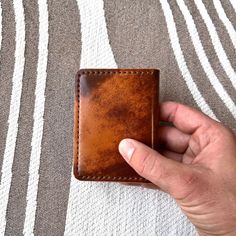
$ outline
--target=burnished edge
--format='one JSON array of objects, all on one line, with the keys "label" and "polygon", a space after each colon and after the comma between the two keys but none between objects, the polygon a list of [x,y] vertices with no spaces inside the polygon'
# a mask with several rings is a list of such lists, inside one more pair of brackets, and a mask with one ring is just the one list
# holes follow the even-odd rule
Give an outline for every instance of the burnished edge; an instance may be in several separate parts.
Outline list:
[{"label": "burnished edge", "polygon": [[74,119],[73,136],[73,171],[74,175],[77,179],[79,178],[78,169],[78,144],[79,136],[78,138],[79,126],[79,98],[79,85],[78,87],[79,79],[79,75],[80,71],[76,74],[75,81],[74,98]]},{"label": "burnished edge", "polygon": [[157,97],[159,86],[159,69],[125,69],[80,69],[77,73],[75,79],[74,105],[74,118],[73,141],[73,169],[74,175],[78,180],[89,181],[95,180],[98,181],[108,181],[129,182],[133,182],[148,183],[149,181],[142,177],[126,177],[120,176],[115,177],[109,176],[87,176],[79,174],[79,119],[80,87],[80,76],[84,74],[141,74],[145,74],[152,75],[157,78],[157,86],[156,91],[154,94],[154,114],[158,117],[154,121],[153,125],[154,133],[154,149],[157,145],[157,133],[158,123],[158,118],[159,114],[158,109],[158,103],[157,105],[158,97]]}]

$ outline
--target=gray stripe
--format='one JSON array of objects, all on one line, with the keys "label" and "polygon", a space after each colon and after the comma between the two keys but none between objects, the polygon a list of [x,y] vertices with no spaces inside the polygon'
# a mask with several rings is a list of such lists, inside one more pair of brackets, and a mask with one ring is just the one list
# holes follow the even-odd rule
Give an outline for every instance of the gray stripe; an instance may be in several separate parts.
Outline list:
[{"label": "gray stripe", "polygon": [[2,164],[8,127],[8,122],[7,124],[8,119],[10,104],[11,93],[12,85],[12,79],[14,67],[14,63],[15,41],[15,28],[14,13],[12,3],[7,0],[2,0],[2,22],[3,30],[2,28],[3,33],[2,38],[2,47],[0,53],[0,138],[0,169],[2,168]]},{"label": "gray stripe", "polygon": [[[211,92],[214,93],[214,97],[218,96],[215,92],[211,87],[211,85],[200,63],[191,40],[186,24],[185,20],[182,14],[176,1],[171,1],[170,5],[176,25],[177,31],[179,37],[179,41],[188,67],[191,74],[200,91],[202,95],[206,100],[210,106],[211,108],[211,100],[209,100],[207,94],[209,90],[209,88],[211,88]],[[188,92],[185,96],[185,103],[189,105],[188,100],[190,95],[191,97],[190,91],[188,91]],[[181,95],[181,86],[175,88]]]},{"label": "gray stripe", "polygon": [[214,5],[212,1],[203,0],[203,2],[205,6],[210,17],[214,23],[215,26],[220,39],[224,49],[228,57],[233,68],[236,70],[236,69],[235,50],[231,40],[224,25],[220,19],[215,9]]},{"label": "gray stripe", "polygon": [[76,73],[79,68],[80,46],[79,12],[75,1],[49,1],[49,14],[50,18],[49,27],[49,50],[48,67],[45,108],[44,123],[44,133],[42,143],[42,150],[40,168],[40,174],[38,200],[35,225],[35,235],[51,235],[62,235],[64,231],[71,173],[72,151],[73,106],[74,79]]},{"label": "gray stripe", "polygon": [[221,0],[221,3],[227,16],[232,23],[235,29],[236,29],[236,13],[233,8],[229,0]]},{"label": "gray stripe", "polygon": [[[196,62],[196,55],[193,49],[193,45],[189,45],[190,41],[186,40],[183,44],[185,48],[184,49],[185,54],[187,59],[187,64],[190,65],[190,69],[192,73],[196,77],[195,81],[198,85],[203,95],[208,102],[218,118],[224,123],[233,129],[236,129],[234,119],[232,115],[217,94],[209,82],[205,73],[203,73],[202,69],[198,60]],[[206,54],[213,69],[216,75],[219,80],[233,100],[235,96],[235,92],[232,86],[230,81],[222,67],[218,59],[210,37],[207,30],[205,23],[203,21],[201,16],[194,3],[187,1],[186,2],[191,14],[194,18],[197,29]],[[210,9],[214,7],[212,2]],[[173,5],[173,9],[174,7],[177,11],[176,6]],[[220,40],[224,42],[224,38]]]},{"label": "gray stripe", "polygon": [[[161,88],[162,100],[173,100],[197,107],[190,92],[187,88],[177,65],[170,45],[168,33],[166,27],[166,23],[159,3],[155,1],[151,1],[143,3],[137,3],[128,7],[126,2],[120,3],[118,7],[113,4],[109,1],[105,1],[106,13],[106,20],[108,28],[109,37],[115,57],[119,67],[157,67],[161,69]],[[198,86],[203,96],[210,105],[217,116],[220,120],[232,128],[236,129],[234,126],[234,118],[212,87],[198,59],[192,43],[183,17],[175,1],[170,2],[176,24],[181,44],[187,64],[195,82]],[[195,21],[205,50],[215,72],[224,87],[234,100],[235,93],[227,76],[221,67],[214,51],[209,35],[206,33],[207,29],[193,2],[186,1]],[[140,21],[140,14],[142,14],[142,21]],[[210,8],[214,7],[212,2]],[[221,24],[222,30],[225,30]]]},{"label": "gray stripe", "polygon": [[36,1],[26,0],[24,2],[26,29],[26,40],[25,63],[24,77],[22,90],[21,105],[20,110],[19,125],[15,155],[13,166],[13,172],[12,183],[10,191],[10,196],[8,204],[7,215],[6,235],[20,235],[23,231],[23,227],[25,214],[27,185],[28,179],[28,169],[31,146],[31,142],[33,119],[34,96],[36,77],[36,72],[38,44],[38,9]]},{"label": "gray stripe", "polygon": [[[113,52],[119,67],[150,67],[159,68],[161,71],[161,96],[162,100],[175,100],[183,103],[186,102],[186,96],[188,104],[194,106],[196,105],[191,96],[183,79],[174,57],[172,48],[171,48],[164,15],[161,9],[161,4],[157,1],[148,1],[148,4],[143,2],[137,2],[129,7],[127,7],[127,3],[123,2],[116,6],[110,1],[105,1],[106,15],[106,19],[109,37]],[[140,20],[140,15],[142,15],[142,20]]]},{"label": "gray stripe", "polygon": [[[49,55],[44,122],[44,132],[42,147],[39,188],[34,235],[63,235],[65,223],[71,173],[72,151],[73,103],[74,78],[75,74],[79,68],[80,44],[79,12],[75,0],[65,1],[49,1]],[[187,88],[177,64],[170,43],[165,20],[160,3],[155,0],[134,2],[123,0],[116,4],[111,1],[105,0],[105,11],[110,43],[119,67],[156,67],[161,69],[161,94],[162,100],[174,100],[196,107],[190,92]],[[25,66],[18,134],[13,169],[12,185],[10,191],[10,197],[7,212],[7,218],[6,235],[22,235],[25,211],[29,161],[31,146],[32,128],[38,45],[38,10],[37,1],[24,0],[26,24],[26,39]],[[3,36],[2,49],[0,55],[0,165],[1,167],[7,131],[7,123],[12,85],[12,78],[14,66],[15,38],[15,25],[12,1],[6,0],[1,0],[3,11]],[[225,123],[236,131],[235,121],[208,81],[195,52],[186,27],[185,22],[175,1],[169,1],[173,12],[187,64],[195,82],[217,116]],[[198,11],[193,2],[185,0],[195,20],[204,48],[216,74],[231,97],[236,101],[236,94],[217,58],[205,25]],[[86,226],[98,231],[97,216],[101,213],[106,222],[108,211],[111,222],[119,222],[118,226],[113,225],[113,232],[119,232],[124,222],[122,215],[118,215],[110,209],[103,210],[109,205],[101,205],[102,200],[97,200],[92,194],[89,198],[81,192],[81,201],[84,206],[90,201],[101,211],[87,212],[85,208],[82,213],[81,224],[81,229],[91,232]],[[224,48],[234,68],[236,69],[235,51],[223,24],[219,19],[211,1],[203,0],[210,16],[213,19]],[[235,27],[236,23],[236,13],[228,1],[220,0],[228,17]],[[115,205],[124,211],[126,205],[116,201]],[[156,232],[159,232],[160,222],[154,222]],[[145,223],[140,217],[134,226],[138,230],[138,222]],[[138,204],[135,208],[137,212],[141,209]],[[108,233],[109,227],[101,230]],[[120,195],[120,191],[108,193],[116,194]],[[100,191],[95,192],[100,199]],[[158,215],[164,212],[154,214],[160,221]],[[163,207],[169,206],[164,201]],[[192,230],[189,235],[193,234]]]}]

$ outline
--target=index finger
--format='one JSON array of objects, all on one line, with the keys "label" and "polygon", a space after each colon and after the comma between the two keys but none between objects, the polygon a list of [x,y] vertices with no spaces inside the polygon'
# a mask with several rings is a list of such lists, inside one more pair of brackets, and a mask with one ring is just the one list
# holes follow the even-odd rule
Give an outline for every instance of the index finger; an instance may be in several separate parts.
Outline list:
[{"label": "index finger", "polygon": [[161,121],[172,122],[176,128],[185,133],[191,134],[195,132],[199,127],[203,126],[207,126],[211,124],[215,124],[217,122],[212,119],[206,115],[199,111],[195,109],[179,103],[171,102],[165,102],[160,104],[160,117]]}]

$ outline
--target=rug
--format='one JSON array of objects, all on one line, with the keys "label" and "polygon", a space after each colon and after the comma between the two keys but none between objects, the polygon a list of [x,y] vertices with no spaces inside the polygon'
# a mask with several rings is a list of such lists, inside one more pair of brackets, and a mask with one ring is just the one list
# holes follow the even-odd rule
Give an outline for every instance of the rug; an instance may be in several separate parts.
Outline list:
[{"label": "rug", "polygon": [[202,0],[191,1],[183,0],[150,0],[140,1],[122,0],[118,1],[100,0],[9,0],[0,0],[0,7],[0,184],[0,235],[129,235],[192,236],[197,235],[194,227],[182,213],[173,200],[166,194],[159,191],[121,185],[117,183],[96,183],[76,181],[72,174],[73,91],[75,75],[79,68],[159,68],[161,72],[160,99],[164,101],[170,100],[180,102],[196,108],[231,128],[236,133],[236,62],[235,58],[236,40],[236,2],[232,0],[216,0],[212,1]]}]

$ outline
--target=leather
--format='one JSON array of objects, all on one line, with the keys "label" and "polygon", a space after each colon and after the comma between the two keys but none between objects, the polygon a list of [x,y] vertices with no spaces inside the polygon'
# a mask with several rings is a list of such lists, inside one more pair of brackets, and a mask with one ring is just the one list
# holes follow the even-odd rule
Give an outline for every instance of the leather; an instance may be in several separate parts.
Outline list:
[{"label": "leather", "polygon": [[82,69],[77,73],[75,87],[74,116],[74,174],[76,178],[80,180],[101,181],[136,182],[148,182],[134,171],[125,161],[118,151],[118,146],[120,141],[125,138],[132,138],[140,141],[153,148],[157,148],[158,122],[159,70],[149,69]]}]

